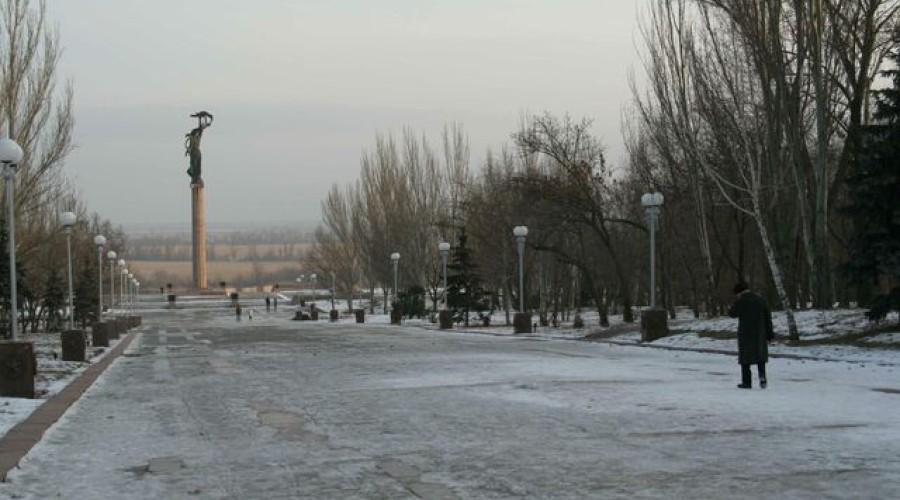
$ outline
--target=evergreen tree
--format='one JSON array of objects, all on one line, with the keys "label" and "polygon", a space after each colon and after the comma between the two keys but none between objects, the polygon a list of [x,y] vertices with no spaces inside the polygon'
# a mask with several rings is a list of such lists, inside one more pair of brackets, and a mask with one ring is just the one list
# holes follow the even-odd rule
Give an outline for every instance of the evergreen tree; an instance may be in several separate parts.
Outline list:
[{"label": "evergreen tree", "polygon": [[854,232],[849,241],[850,261],[842,268],[850,279],[864,290],[874,288],[881,279],[886,283],[889,293],[882,293],[869,300],[862,300],[870,306],[869,317],[874,320],[882,320],[891,309],[900,311],[900,208],[896,198],[900,192],[900,68],[900,36],[889,56],[896,67],[881,73],[892,81],[892,86],[875,92],[875,123],[864,128],[855,171],[847,179],[849,203],[841,210],[852,217],[854,224]]},{"label": "evergreen tree", "polygon": [[83,328],[95,321],[99,305],[98,300],[98,272],[96,264],[92,259],[85,259],[84,263],[81,267],[81,271],[75,284],[74,297],[75,321]]},{"label": "evergreen tree", "polygon": [[488,303],[481,279],[472,258],[471,251],[467,245],[468,238],[463,227],[459,233],[458,243],[452,250],[447,266],[447,298],[448,308],[453,312],[455,322],[464,321],[465,325],[469,326],[469,314],[472,309],[480,313],[488,308]]},{"label": "evergreen tree", "polygon": [[57,268],[53,267],[49,271],[47,275],[47,280],[45,284],[45,293],[43,306],[47,314],[47,332],[56,332],[61,330],[63,321],[62,312],[67,303],[65,284]]}]

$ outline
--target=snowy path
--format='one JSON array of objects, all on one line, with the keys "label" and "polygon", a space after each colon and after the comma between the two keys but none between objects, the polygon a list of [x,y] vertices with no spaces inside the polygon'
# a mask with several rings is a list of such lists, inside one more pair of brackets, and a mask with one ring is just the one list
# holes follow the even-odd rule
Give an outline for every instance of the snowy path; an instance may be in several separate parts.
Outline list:
[{"label": "snowy path", "polygon": [[738,367],[731,357],[582,342],[509,338],[372,325],[287,322],[290,311],[239,323],[225,310],[184,310],[145,317],[146,331],[132,347],[133,355],[119,359],[48,434],[0,488],[0,498],[635,498],[799,498],[844,497],[900,498],[900,420],[900,372],[897,368],[778,359],[769,365],[770,389],[737,390]]}]

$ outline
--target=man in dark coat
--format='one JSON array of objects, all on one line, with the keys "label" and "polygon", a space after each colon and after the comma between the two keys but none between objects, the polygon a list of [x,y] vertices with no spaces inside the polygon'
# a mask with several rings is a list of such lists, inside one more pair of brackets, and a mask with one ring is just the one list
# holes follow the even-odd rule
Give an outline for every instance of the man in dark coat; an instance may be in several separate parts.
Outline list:
[{"label": "man in dark coat", "polygon": [[743,389],[751,389],[751,365],[757,365],[760,388],[766,388],[767,384],[765,365],[768,359],[768,342],[774,338],[771,315],[769,308],[764,298],[750,291],[748,286],[744,283],[738,283],[733,290],[737,297],[735,302],[729,310],[729,316],[738,318],[738,354],[742,377],[742,383],[737,386]]}]

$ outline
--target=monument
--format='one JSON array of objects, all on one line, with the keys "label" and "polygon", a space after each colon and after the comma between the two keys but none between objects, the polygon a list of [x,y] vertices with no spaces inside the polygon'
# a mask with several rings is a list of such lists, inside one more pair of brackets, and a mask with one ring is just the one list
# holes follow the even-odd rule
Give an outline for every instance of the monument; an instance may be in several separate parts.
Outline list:
[{"label": "monument", "polygon": [[190,166],[187,172],[191,179],[190,183],[192,206],[192,270],[194,287],[199,290],[207,290],[207,263],[205,215],[204,192],[204,183],[201,176],[201,155],[200,144],[204,130],[212,124],[213,116],[205,111],[199,111],[189,116],[198,120],[198,125],[185,135],[185,156],[189,157]]}]

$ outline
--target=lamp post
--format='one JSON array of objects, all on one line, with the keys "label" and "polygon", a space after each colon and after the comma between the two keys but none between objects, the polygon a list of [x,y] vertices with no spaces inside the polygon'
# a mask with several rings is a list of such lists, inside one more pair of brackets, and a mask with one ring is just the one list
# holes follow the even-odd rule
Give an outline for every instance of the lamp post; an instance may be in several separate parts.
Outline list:
[{"label": "lamp post", "polygon": [[334,310],[335,308],[335,272],[331,270],[330,274],[331,278],[331,309]]},{"label": "lamp post", "polygon": [[442,329],[448,329],[452,328],[452,318],[450,310],[448,308],[448,295],[447,272],[447,259],[451,246],[449,242],[439,242],[438,248],[441,262],[443,287],[442,307],[438,314],[439,326]]},{"label": "lamp post", "polygon": [[77,220],[76,215],[72,212],[67,211],[60,214],[60,222],[63,227],[66,234],[67,248],[67,265],[68,287],[69,330],[74,330],[74,299],[72,269],[71,248],[71,238],[74,226]]},{"label": "lamp post", "polygon": [[519,312],[514,315],[514,325],[515,333],[531,333],[531,315],[525,312],[524,301],[525,290],[524,289],[524,258],[525,242],[528,232],[528,228],[523,225],[513,227],[513,233],[516,240],[519,262]]},{"label": "lamp post", "polygon": [[310,276],[310,280],[312,288],[313,296],[313,300],[312,305],[314,309],[315,307],[317,297],[316,292],[316,275],[317,274],[313,273]]},{"label": "lamp post", "polygon": [[7,205],[7,214],[9,257],[9,277],[10,323],[9,338],[15,341],[17,334],[17,305],[16,272],[14,206],[14,180],[17,166],[24,154],[20,146],[14,140],[3,136],[0,140],[0,161],[3,165],[3,175],[5,182]]},{"label": "lamp post", "polygon": [[525,226],[517,226],[513,228],[513,233],[516,239],[519,262],[519,287],[520,301],[519,308],[520,312],[524,312],[524,256],[525,242],[528,232],[528,228]]},{"label": "lamp post", "polygon": [[655,299],[655,234],[656,226],[658,221],[660,208],[663,203],[663,195],[657,191],[653,193],[646,193],[642,195],[641,202],[644,208],[650,231],[650,277],[649,296],[650,310],[655,309],[656,304]]},{"label": "lamp post", "polygon": [[301,304],[301,303],[303,284],[305,278],[305,274],[300,274],[298,278],[296,280],[298,284],[297,302],[298,310]]},{"label": "lamp post", "polygon": [[392,262],[394,279],[392,305],[390,316],[390,320],[391,324],[400,325],[402,316],[401,309],[399,304],[398,283],[398,272],[400,255],[397,251],[389,255]]},{"label": "lamp post", "polygon": [[397,291],[398,283],[398,266],[400,258],[400,255],[397,251],[391,254],[390,258],[392,262],[393,268],[394,281],[393,288],[393,300],[394,302],[398,300],[398,295]]},{"label": "lamp post", "polygon": [[641,203],[644,208],[650,232],[649,245],[650,243],[649,309],[641,314],[641,341],[653,341],[668,334],[666,310],[656,310],[655,247],[655,234],[659,216],[660,208],[663,203],[663,195],[658,192],[642,194]]},{"label": "lamp post", "polygon": [[115,303],[115,288],[114,271],[116,263],[117,253],[110,249],[107,253],[107,258],[109,263],[110,279],[110,311],[111,313]]},{"label": "lamp post", "polygon": [[102,271],[103,253],[103,249],[106,244],[106,240],[105,236],[99,234],[94,237],[94,243],[98,251],[98,299],[97,322],[101,320],[103,309],[103,275]]},{"label": "lamp post", "polygon": [[126,292],[125,289],[126,284],[125,281],[128,274],[128,269],[124,267],[126,262],[122,259],[119,259],[119,264],[121,268],[120,273],[120,296],[119,303],[120,309],[125,307]]},{"label": "lamp post", "polygon": [[443,308],[447,310],[447,259],[451,245],[447,242],[440,242],[438,246],[442,269],[443,291]]},{"label": "lamp post", "polygon": [[133,273],[129,272],[127,275],[126,283],[128,287],[127,298],[128,309],[130,314],[133,314],[134,304],[134,296],[133,298],[134,287],[133,285],[135,281]]}]

